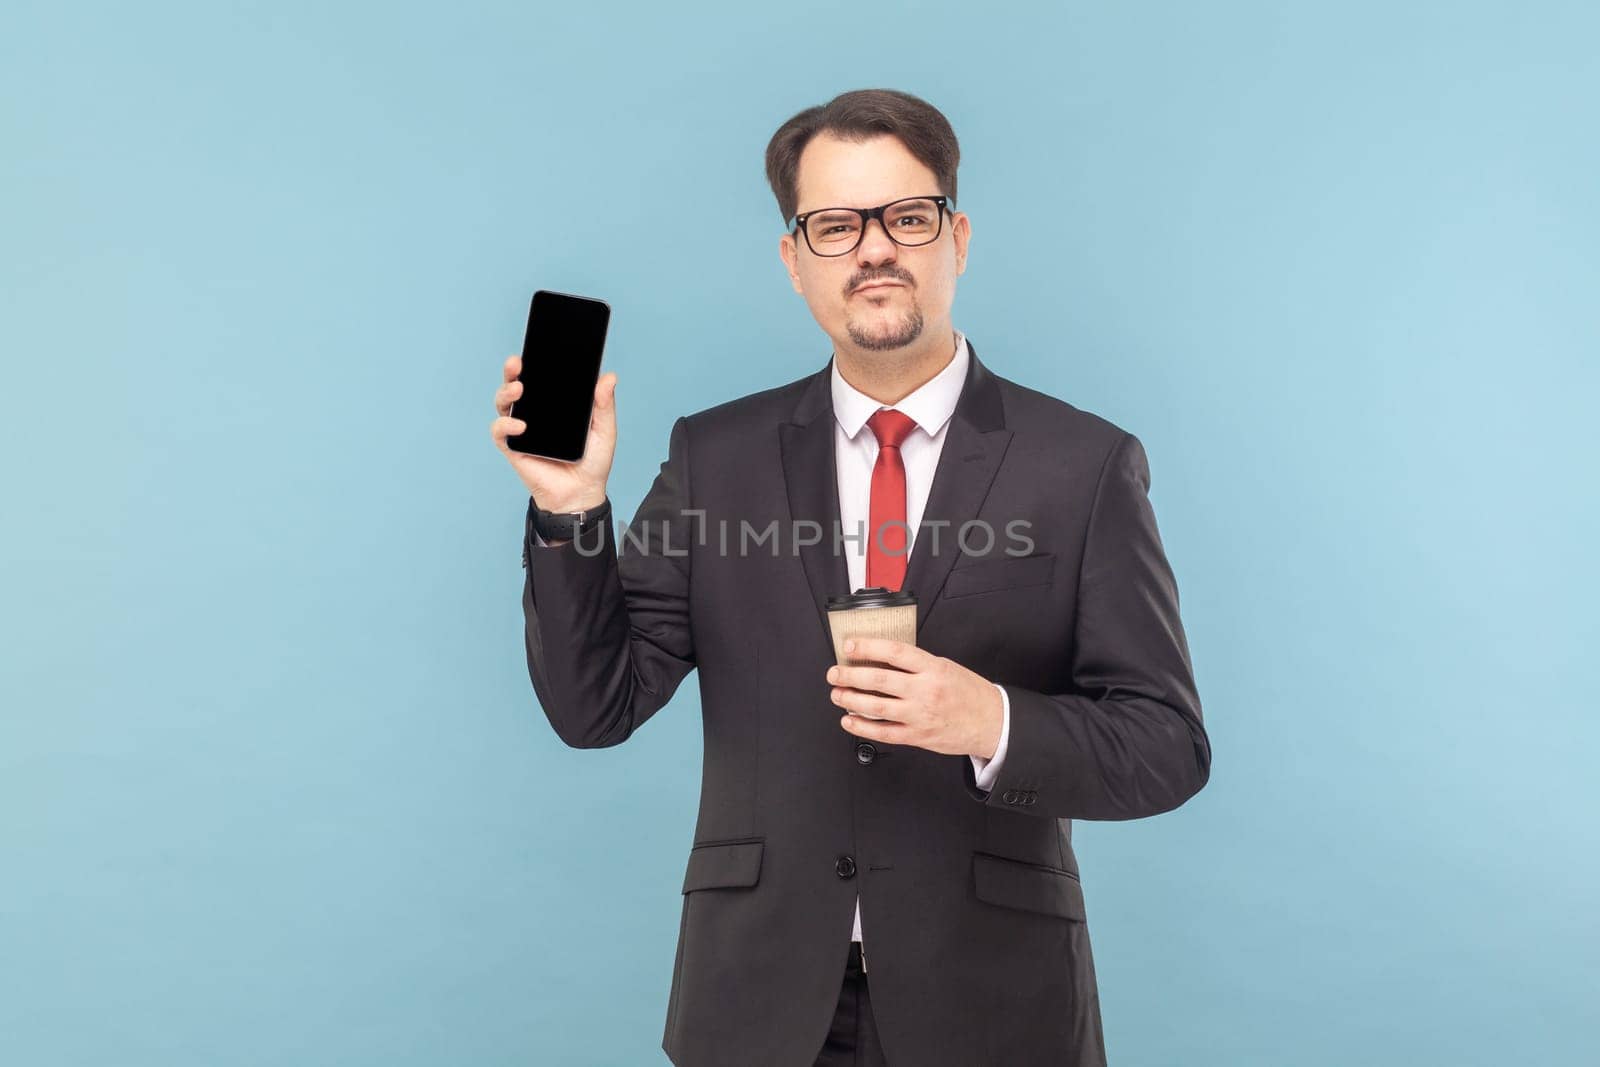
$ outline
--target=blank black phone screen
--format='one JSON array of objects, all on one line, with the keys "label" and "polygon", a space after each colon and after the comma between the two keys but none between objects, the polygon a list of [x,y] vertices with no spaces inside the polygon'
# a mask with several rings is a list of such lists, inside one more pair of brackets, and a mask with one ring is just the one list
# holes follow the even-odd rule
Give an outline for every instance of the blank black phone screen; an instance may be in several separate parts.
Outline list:
[{"label": "blank black phone screen", "polygon": [[527,423],[525,433],[507,436],[507,447],[514,451],[568,461],[579,461],[584,453],[610,313],[609,304],[600,300],[540,289],[533,294],[522,353],[521,380],[524,394],[512,403],[510,415]]}]

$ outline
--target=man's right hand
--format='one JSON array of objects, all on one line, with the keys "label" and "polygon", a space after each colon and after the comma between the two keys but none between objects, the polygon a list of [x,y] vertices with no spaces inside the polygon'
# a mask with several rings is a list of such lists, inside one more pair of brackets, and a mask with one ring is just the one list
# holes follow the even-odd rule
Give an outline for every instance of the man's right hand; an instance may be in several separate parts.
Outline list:
[{"label": "man's right hand", "polygon": [[506,438],[527,431],[526,421],[509,416],[512,403],[523,395],[523,385],[518,379],[521,369],[521,357],[513,354],[503,365],[503,383],[495,394],[496,417],[491,423],[491,434],[496,446],[506,457],[539,508],[554,512],[574,512],[598,507],[606,498],[606,487],[614,455],[617,435],[614,398],[617,375],[613,372],[602,375],[596,383],[592,412],[583,457],[575,463],[524,454],[509,449]]}]

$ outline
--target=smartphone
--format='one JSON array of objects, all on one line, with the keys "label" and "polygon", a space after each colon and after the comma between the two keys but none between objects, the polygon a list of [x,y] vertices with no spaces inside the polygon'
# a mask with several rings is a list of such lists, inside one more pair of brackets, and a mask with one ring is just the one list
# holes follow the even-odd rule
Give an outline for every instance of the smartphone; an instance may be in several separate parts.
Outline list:
[{"label": "smartphone", "polygon": [[526,432],[507,436],[507,447],[513,451],[569,462],[579,461],[584,455],[611,307],[602,300],[541,289],[533,293],[521,358],[522,396],[511,403],[510,416],[527,422]]}]

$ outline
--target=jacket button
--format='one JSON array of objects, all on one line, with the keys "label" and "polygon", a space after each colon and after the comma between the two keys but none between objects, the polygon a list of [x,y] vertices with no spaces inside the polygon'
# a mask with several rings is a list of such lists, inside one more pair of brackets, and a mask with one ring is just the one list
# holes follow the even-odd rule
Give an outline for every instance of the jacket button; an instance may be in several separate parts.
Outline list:
[{"label": "jacket button", "polygon": [[877,753],[875,746],[869,742],[861,742],[856,745],[856,754],[859,764],[866,765],[872,763]]},{"label": "jacket button", "polygon": [[1005,803],[1010,804],[1014,804],[1018,802],[1018,791],[1014,790],[1008,790],[1004,793],[1002,798]]},{"label": "jacket button", "polygon": [[838,876],[843,879],[848,879],[854,876],[856,869],[855,863],[852,857],[847,854],[838,858],[835,869]]},{"label": "jacket button", "polygon": [[1030,790],[1026,795],[1024,802],[1027,805],[1033,805],[1036,801],[1036,793]]}]

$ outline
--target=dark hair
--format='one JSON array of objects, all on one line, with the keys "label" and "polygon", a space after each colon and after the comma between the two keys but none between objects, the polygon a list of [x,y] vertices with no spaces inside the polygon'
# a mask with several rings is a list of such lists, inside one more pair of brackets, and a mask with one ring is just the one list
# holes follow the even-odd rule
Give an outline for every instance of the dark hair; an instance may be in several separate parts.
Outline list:
[{"label": "dark hair", "polygon": [[849,141],[861,142],[886,133],[897,137],[914,157],[934,172],[941,193],[949,198],[952,211],[956,197],[959,144],[950,123],[938,109],[914,95],[889,89],[865,89],[841,93],[826,104],[805,109],[788,120],[774,134],[766,150],[765,171],[785,223],[796,214],[798,201],[797,181],[800,156],[813,137],[823,132]]}]

